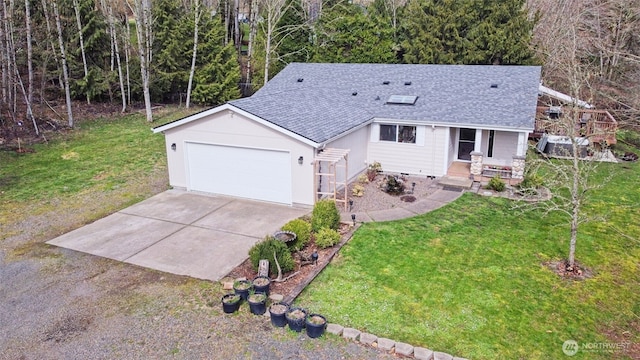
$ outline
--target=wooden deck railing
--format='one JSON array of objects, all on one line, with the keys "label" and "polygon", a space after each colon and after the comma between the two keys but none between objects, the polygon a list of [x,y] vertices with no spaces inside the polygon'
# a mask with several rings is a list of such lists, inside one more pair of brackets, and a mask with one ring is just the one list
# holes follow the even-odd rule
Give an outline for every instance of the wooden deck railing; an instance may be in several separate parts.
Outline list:
[{"label": "wooden deck railing", "polygon": [[[618,127],[617,122],[609,112],[605,110],[584,109],[580,109],[577,114],[575,124],[572,126],[575,136],[582,136],[587,137],[591,142],[598,143],[605,142],[608,146],[616,143],[616,139],[615,135]],[[556,135],[567,135],[571,130],[571,123],[568,127],[563,117],[570,116],[572,114],[563,113],[560,108],[548,107],[538,107],[535,125],[534,135],[539,135],[545,133]]]}]

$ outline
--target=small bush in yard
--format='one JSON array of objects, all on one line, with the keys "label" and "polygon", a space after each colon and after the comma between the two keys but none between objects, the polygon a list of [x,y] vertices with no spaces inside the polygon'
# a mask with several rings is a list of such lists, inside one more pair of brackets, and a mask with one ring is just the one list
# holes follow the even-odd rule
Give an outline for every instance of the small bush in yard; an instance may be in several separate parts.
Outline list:
[{"label": "small bush in yard", "polygon": [[305,220],[299,219],[294,219],[285,224],[282,228],[283,231],[290,231],[296,234],[296,240],[288,244],[292,250],[298,251],[305,247],[308,242],[309,242],[311,234],[311,224]]},{"label": "small bush in yard", "polygon": [[287,245],[271,236],[267,236],[264,240],[254,245],[249,251],[249,255],[251,263],[255,271],[257,271],[259,266],[259,261],[266,258],[269,262],[269,273],[274,275],[277,271],[276,263],[274,259],[274,250],[283,273],[285,273],[293,270],[295,266],[295,262]]},{"label": "small bush in yard", "polygon": [[357,197],[361,197],[364,195],[364,191],[365,189],[362,185],[358,184],[357,184],[353,186],[352,191],[352,195]]},{"label": "small bush in yard", "polygon": [[333,246],[339,242],[341,238],[340,233],[336,230],[327,228],[323,228],[316,233],[315,238],[315,243],[319,248],[324,249]]},{"label": "small bush in yard", "polygon": [[312,219],[311,224],[313,232],[317,232],[323,228],[337,229],[339,225],[340,217],[338,210],[333,200],[319,200],[315,205],[312,212]]},{"label": "small bush in yard", "polygon": [[521,193],[525,194],[530,195],[537,193],[537,189],[541,187],[544,182],[543,178],[539,175],[534,173],[525,173],[524,179],[517,187]]},{"label": "small bush in yard", "polygon": [[506,187],[506,183],[501,179],[499,175],[496,175],[490,180],[487,186],[490,189],[492,189],[498,192],[500,192],[504,191]]}]

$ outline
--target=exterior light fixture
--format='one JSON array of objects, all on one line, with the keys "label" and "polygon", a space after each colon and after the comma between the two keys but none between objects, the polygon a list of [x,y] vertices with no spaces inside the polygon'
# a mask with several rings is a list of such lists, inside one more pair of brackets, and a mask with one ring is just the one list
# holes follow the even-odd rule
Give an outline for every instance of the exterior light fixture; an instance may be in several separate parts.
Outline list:
[{"label": "exterior light fixture", "polygon": [[177,146],[176,143],[172,143],[171,146],[171,150],[176,151]]},{"label": "exterior light fixture", "polygon": [[298,160],[298,164],[301,165],[303,164],[303,156],[299,156]]},{"label": "exterior light fixture", "polygon": [[356,223],[356,214],[351,214],[351,217],[353,224],[354,227]]}]

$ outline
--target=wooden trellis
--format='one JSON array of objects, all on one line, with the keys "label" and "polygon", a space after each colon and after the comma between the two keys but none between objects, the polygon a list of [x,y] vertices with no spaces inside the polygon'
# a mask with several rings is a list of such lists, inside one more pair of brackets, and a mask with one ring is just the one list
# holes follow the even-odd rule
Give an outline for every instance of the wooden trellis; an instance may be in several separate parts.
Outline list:
[{"label": "wooden trellis", "polygon": [[[346,212],[348,201],[348,188],[347,184],[348,178],[348,154],[350,150],[346,149],[326,148],[317,154],[314,160],[314,186],[316,193],[315,201],[322,198],[326,197],[333,200],[337,203],[343,203]],[[344,192],[342,199],[338,199],[338,191]]]}]

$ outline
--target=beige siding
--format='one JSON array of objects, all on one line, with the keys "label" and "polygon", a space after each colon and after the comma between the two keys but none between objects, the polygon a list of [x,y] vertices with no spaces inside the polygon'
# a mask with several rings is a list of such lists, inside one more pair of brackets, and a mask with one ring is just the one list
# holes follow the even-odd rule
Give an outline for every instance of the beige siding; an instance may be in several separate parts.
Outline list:
[{"label": "beige siding", "polygon": [[380,162],[384,171],[405,173],[429,176],[442,176],[446,172],[442,165],[446,162],[449,139],[449,135],[448,128],[427,126],[417,132],[424,135],[423,145],[418,144],[423,142],[420,138],[416,144],[399,143],[384,141],[376,141],[377,137],[373,133],[369,142],[368,161],[372,162],[376,161]]},{"label": "beige siding", "polygon": [[484,156],[483,161],[484,164],[507,166],[511,166],[513,157],[517,153],[518,141],[518,133],[514,132],[495,131],[493,151],[492,157],[488,157],[489,135],[489,130],[483,131],[482,150]]},{"label": "beige siding", "polygon": [[[194,142],[272,150],[289,151],[291,156],[292,180],[292,203],[309,205],[313,204],[313,167],[311,162],[315,153],[312,147],[282,134],[259,123],[231,111],[223,111],[166,131],[165,133],[170,180],[170,184],[175,187],[186,188],[187,184],[185,149],[185,142]],[[303,165],[298,164],[299,155],[304,157]],[[171,150],[172,143],[176,143],[176,151]],[[259,175],[255,180],[260,182]]]},{"label": "beige siding", "polygon": [[362,128],[351,133],[337,140],[331,142],[326,145],[327,148],[349,149],[350,151],[348,157],[348,175],[349,179],[353,179],[357,175],[366,168],[368,135],[368,127],[362,127]]}]

